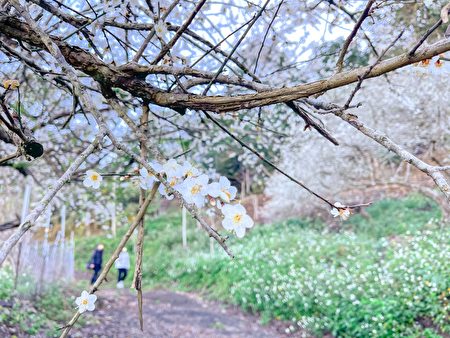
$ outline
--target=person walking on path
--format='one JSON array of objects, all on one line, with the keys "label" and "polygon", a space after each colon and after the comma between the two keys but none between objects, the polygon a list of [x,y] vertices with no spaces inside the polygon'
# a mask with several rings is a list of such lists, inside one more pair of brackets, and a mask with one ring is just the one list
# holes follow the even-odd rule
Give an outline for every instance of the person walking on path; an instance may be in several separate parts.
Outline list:
[{"label": "person walking on path", "polygon": [[98,277],[100,271],[102,267],[102,262],[104,245],[102,244],[98,244],[96,249],[93,254],[89,262],[88,267],[90,269],[94,271],[94,272],[91,279],[91,285],[94,284]]},{"label": "person walking on path", "polygon": [[130,258],[126,247],[124,247],[119,255],[119,256],[115,262],[115,266],[118,270],[118,279],[117,288],[123,288],[124,286],[124,281],[128,273],[128,271],[130,267]]}]

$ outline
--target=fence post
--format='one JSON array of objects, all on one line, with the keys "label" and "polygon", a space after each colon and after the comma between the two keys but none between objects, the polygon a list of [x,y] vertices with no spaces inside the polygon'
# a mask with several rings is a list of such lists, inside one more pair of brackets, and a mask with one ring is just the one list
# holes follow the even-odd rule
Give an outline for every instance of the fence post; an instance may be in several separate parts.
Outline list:
[{"label": "fence post", "polygon": [[66,206],[63,204],[60,212],[61,216],[61,230],[63,238],[64,240],[65,236],[66,214]]},{"label": "fence post", "polygon": [[[31,194],[31,185],[27,184],[25,187],[21,217],[21,223],[22,225],[25,220],[25,219],[28,214],[29,207]],[[18,281],[20,273],[21,256],[22,250],[22,241],[20,241],[18,245],[18,252],[17,256],[16,267],[14,283],[14,290],[17,290]]]},{"label": "fence post", "polygon": [[182,210],[182,244],[185,249],[187,246],[187,242],[186,225],[186,209],[183,205]]}]

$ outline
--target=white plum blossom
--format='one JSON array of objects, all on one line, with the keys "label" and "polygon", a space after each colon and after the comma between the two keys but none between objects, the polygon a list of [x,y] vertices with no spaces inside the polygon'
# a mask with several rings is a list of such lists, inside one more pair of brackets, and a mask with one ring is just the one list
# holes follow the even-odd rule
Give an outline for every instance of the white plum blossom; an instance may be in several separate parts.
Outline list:
[{"label": "white plum blossom", "polygon": [[83,185],[86,187],[91,187],[95,189],[98,189],[100,186],[101,181],[102,183],[102,176],[97,172],[93,170],[89,170],[86,172],[86,176],[84,180],[83,181]]},{"label": "white plum blossom", "polygon": [[76,298],[75,302],[80,313],[84,313],[86,311],[93,311],[95,308],[95,303],[97,299],[97,296],[93,294],[89,294],[86,290],[82,291],[81,296]]},{"label": "white plum blossom", "polygon": [[166,162],[166,163],[162,165],[161,171],[163,171],[167,176],[168,177],[181,177],[182,169],[181,165],[174,159],[171,159]]},{"label": "white plum blossom", "polygon": [[203,207],[205,203],[205,198],[208,193],[208,185],[209,177],[204,174],[198,177],[185,179],[183,183],[180,186],[179,190],[183,196],[186,202],[195,204],[199,208]]},{"label": "white plum blossom", "polygon": [[162,20],[158,20],[155,24],[154,27],[156,35],[161,39],[161,40],[166,41],[168,35],[168,31],[166,25]]},{"label": "white plum blossom", "polygon": [[197,168],[193,167],[191,163],[187,161],[183,163],[183,164],[181,167],[181,176],[184,177],[188,178],[195,177],[200,175],[200,171]]},{"label": "white plum blossom", "polygon": [[[180,180],[178,177],[174,176],[167,178],[167,182],[170,186],[172,188],[178,191],[179,191],[180,185]],[[171,201],[174,197],[167,188],[167,187],[161,184],[158,189],[159,193],[167,199]]]},{"label": "white plum blossom", "polygon": [[232,204],[227,204],[222,207],[221,211],[224,216],[222,223],[223,227],[227,230],[235,232],[238,238],[243,238],[245,234],[247,228],[251,228],[254,224],[254,223],[250,216],[248,216],[244,207],[240,204],[230,205]]},{"label": "white plum blossom", "polygon": [[215,198],[219,198],[223,201],[227,203],[231,201],[236,197],[237,189],[236,187],[232,186],[227,177],[221,176],[219,180],[219,182],[214,182],[210,184],[209,189],[209,195]]},{"label": "white plum blossom", "polygon": [[347,208],[342,204],[339,202],[337,202],[333,205],[337,208],[333,208],[331,211],[331,215],[332,213],[333,217],[337,217],[339,216],[342,220],[346,220],[348,219],[350,215],[350,211],[349,208]]},{"label": "white plum blossom", "polygon": [[141,188],[145,190],[151,189],[152,188],[154,183],[158,181],[158,179],[152,174],[148,172],[146,168],[141,168],[139,171],[140,175],[139,179],[140,185]]}]

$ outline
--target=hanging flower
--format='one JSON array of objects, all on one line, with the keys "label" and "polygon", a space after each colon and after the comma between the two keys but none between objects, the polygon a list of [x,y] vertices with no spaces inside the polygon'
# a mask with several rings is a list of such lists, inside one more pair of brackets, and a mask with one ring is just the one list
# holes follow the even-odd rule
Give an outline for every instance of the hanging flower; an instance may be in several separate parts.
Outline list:
[{"label": "hanging flower", "polygon": [[331,215],[332,213],[333,217],[337,217],[339,216],[342,220],[346,220],[349,218],[350,214],[350,210],[351,209],[347,208],[339,202],[337,202],[333,205],[337,208],[333,208],[331,211]]},{"label": "hanging flower", "polygon": [[240,204],[233,205],[229,204],[225,204],[221,209],[224,218],[222,222],[223,227],[227,230],[235,232],[238,238],[243,238],[245,234],[247,228],[251,228],[254,224],[254,223],[250,216],[248,216],[244,207]]},{"label": "hanging flower", "polygon": [[209,189],[208,192],[210,196],[217,198],[221,198],[224,202],[228,203],[236,197],[237,189],[237,188],[233,186],[232,187],[230,182],[226,177],[222,176],[221,176],[219,180],[219,182],[214,182],[209,185]]},{"label": "hanging flower", "polygon": [[161,40],[166,41],[168,35],[168,31],[166,25],[162,20],[158,20],[154,26],[155,32],[156,34]]},{"label": "hanging flower", "polygon": [[86,290],[82,291],[81,296],[76,298],[75,302],[80,313],[84,313],[86,311],[93,311],[95,308],[95,303],[97,299],[97,296],[93,294],[89,294]]},{"label": "hanging flower", "polygon": [[207,190],[209,178],[207,175],[203,174],[198,177],[192,178],[188,178],[180,185],[179,190],[183,196],[186,202],[195,204],[199,208],[203,207],[205,203],[205,198],[207,194]]},{"label": "hanging flower", "polygon": [[91,187],[95,189],[98,189],[100,186],[101,181],[102,183],[102,176],[97,172],[93,170],[89,170],[86,172],[86,176],[84,180],[83,181],[83,185],[86,187]]},{"label": "hanging flower", "polygon": [[4,88],[8,90],[14,90],[18,88],[19,88],[20,84],[18,80],[14,80],[8,79],[9,80],[4,80],[3,83]]}]

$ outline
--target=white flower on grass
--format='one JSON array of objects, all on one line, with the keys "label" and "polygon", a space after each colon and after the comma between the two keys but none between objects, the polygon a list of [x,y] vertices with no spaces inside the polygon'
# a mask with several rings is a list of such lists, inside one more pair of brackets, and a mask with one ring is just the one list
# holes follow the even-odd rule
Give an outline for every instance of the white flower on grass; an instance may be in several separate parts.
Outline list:
[{"label": "white flower on grass", "polygon": [[152,174],[148,172],[146,168],[141,168],[139,171],[140,175],[139,179],[140,183],[140,187],[145,190],[151,189],[152,188],[154,183],[158,181],[158,179]]},{"label": "white flower on grass", "polygon": [[156,34],[161,40],[166,41],[168,34],[167,26],[166,25],[162,20],[158,20],[154,26],[155,32]]},{"label": "white flower on grass", "polygon": [[221,209],[222,213],[224,217],[222,224],[225,229],[231,231],[235,231],[237,237],[241,238],[245,236],[246,228],[251,228],[254,224],[254,223],[250,216],[248,216],[244,207],[240,204],[233,205],[229,204],[225,204]]},{"label": "white flower on grass", "polygon": [[337,202],[333,205],[337,208],[333,208],[331,211],[331,215],[332,213],[333,217],[337,217],[339,216],[342,220],[346,220],[348,219],[350,215],[350,211],[349,208],[347,208],[342,204],[339,202]]},{"label": "white flower on grass", "polygon": [[185,179],[183,183],[180,185],[179,190],[183,196],[187,203],[193,203],[199,208],[203,207],[205,203],[205,197],[207,194],[207,190],[209,178],[207,175],[203,174],[198,177]]},{"label": "white flower on grass", "polygon": [[165,174],[166,172],[167,177],[181,177],[182,172],[181,168],[182,168],[175,159],[171,159],[165,163],[162,167],[162,170]]},{"label": "white flower on grass", "polygon": [[185,162],[184,162],[180,169],[182,178],[183,177],[190,178],[195,177],[200,175],[200,171],[197,168],[193,167],[191,163],[187,161]]},{"label": "white flower on grass", "polygon": [[209,185],[209,187],[208,192],[210,196],[217,198],[221,198],[224,202],[228,203],[236,197],[237,189],[237,188],[233,186],[232,187],[230,182],[226,177],[222,176],[221,176],[219,180],[219,182],[214,182]]},{"label": "white flower on grass", "polygon": [[89,294],[86,290],[82,291],[81,296],[76,298],[75,302],[77,306],[79,312],[82,313],[86,311],[93,311],[95,308],[95,303],[97,299],[97,295]]},{"label": "white flower on grass", "polygon": [[86,187],[91,187],[95,189],[98,189],[100,186],[101,181],[102,183],[102,176],[97,172],[93,170],[89,170],[86,172],[86,176],[84,180],[83,181],[83,185]]}]

